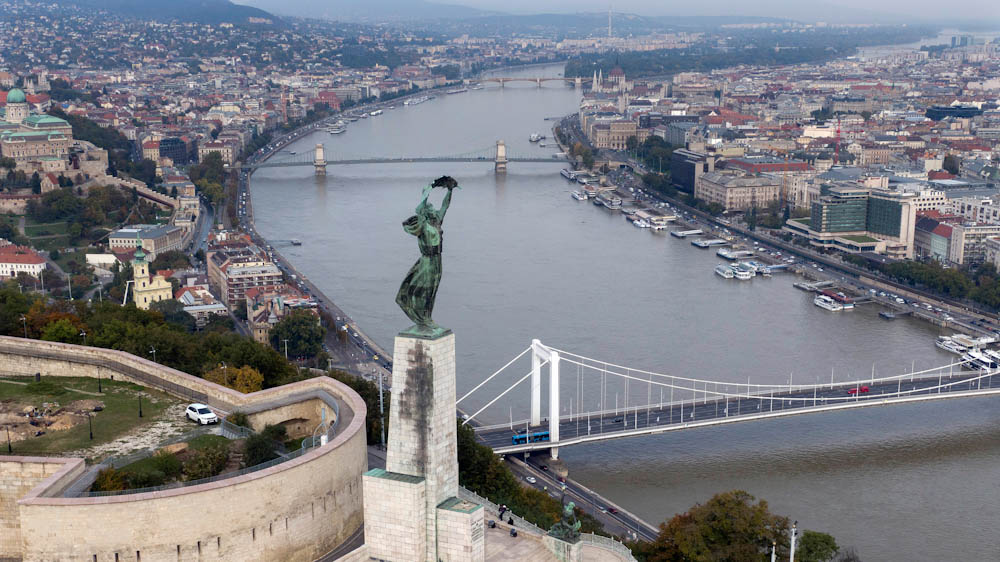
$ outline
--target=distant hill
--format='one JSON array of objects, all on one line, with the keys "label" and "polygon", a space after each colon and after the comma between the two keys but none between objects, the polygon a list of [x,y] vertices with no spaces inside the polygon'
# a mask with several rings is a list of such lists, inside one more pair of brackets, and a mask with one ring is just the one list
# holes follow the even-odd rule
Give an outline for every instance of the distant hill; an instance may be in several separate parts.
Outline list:
[{"label": "distant hill", "polygon": [[402,21],[470,18],[494,13],[470,7],[432,2],[424,0],[283,0],[238,0],[242,3],[267,10],[277,14],[351,22],[364,22],[368,23]]},{"label": "distant hill", "polygon": [[227,0],[169,0],[165,1],[129,0],[55,0],[57,4],[72,5],[106,11],[126,16],[154,20],[178,20],[202,23],[220,23],[224,22],[235,23],[247,22],[251,18],[276,21],[275,17],[266,11],[253,7],[235,4]]}]

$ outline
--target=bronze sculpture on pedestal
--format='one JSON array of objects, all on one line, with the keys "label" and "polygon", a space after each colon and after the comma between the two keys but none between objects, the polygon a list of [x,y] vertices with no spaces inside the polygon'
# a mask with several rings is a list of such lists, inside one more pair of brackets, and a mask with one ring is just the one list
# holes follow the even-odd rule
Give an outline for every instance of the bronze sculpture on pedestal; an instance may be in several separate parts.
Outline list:
[{"label": "bronze sculpture on pedestal", "polygon": [[[406,232],[416,236],[421,256],[411,268],[402,283],[396,297],[396,302],[414,325],[401,334],[433,339],[445,334],[449,331],[434,323],[432,316],[435,301],[442,274],[442,223],[451,201],[452,191],[459,186],[454,179],[448,176],[442,176],[423,189],[422,198],[416,209],[416,214],[403,222],[403,227]],[[448,190],[440,206],[437,210],[427,200],[434,187],[442,187]]]}]

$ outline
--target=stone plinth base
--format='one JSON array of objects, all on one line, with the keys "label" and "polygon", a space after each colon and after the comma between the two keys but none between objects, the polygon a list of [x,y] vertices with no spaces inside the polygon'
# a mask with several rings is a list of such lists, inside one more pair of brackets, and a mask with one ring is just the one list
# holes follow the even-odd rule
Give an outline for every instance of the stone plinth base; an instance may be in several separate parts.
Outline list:
[{"label": "stone plinth base", "polygon": [[365,524],[365,543],[371,558],[393,562],[427,562],[426,507],[425,482],[423,478],[373,468],[363,475],[364,518]]},{"label": "stone plinth base", "polygon": [[485,509],[480,505],[453,497],[441,503],[437,508],[437,542],[438,546],[437,559],[443,562],[481,562],[485,560],[485,543],[484,539],[485,523],[484,519]]},{"label": "stone plinth base", "polygon": [[455,336],[450,332],[433,340],[400,334],[395,340],[386,470],[390,472],[423,478],[425,487],[425,529],[423,533],[427,542],[426,560],[436,561],[437,506],[458,494],[458,486],[455,371]]},{"label": "stone plinth base", "polygon": [[582,562],[582,543],[579,541],[572,543],[567,542],[548,535],[543,538],[544,544],[553,554],[559,562]]}]

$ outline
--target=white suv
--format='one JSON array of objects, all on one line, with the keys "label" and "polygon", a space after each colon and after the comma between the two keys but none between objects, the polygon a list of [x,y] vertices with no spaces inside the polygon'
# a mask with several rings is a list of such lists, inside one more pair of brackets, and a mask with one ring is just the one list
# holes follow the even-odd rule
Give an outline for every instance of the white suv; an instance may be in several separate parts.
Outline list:
[{"label": "white suv", "polygon": [[197,422],[202,425],[220,422],[218,417],[207,405],[196,403],[188,406],[185,413],[188,419]]}]

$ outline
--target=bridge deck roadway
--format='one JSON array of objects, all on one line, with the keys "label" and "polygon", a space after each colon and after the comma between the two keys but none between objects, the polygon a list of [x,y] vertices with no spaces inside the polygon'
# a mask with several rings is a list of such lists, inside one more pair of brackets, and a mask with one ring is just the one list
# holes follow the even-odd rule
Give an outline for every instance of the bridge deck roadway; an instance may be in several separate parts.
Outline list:
[{"label": "bridge deck roadway", "polygon": [[[525,421],[501,426],[484,426],[476,428],[478,440],[500,454],[549,449],[554,446],[563,447],[574,444],[708,426],[827,411],[941,399],[1000,394],[1000,373],[985,376],[978,373],[963,372],[941,378],[940,387],[938,376],[917,379],[860,384],[869,387],[869,392],[854,396],[847,400],[849,386],[835,385],[816,390],[815,401],[813,390],[785,392],[718,399],[699,399],[680,402],[637,406],[597,413],[560,417],[559,442],[543,442],[513,445],[512,438],[515,433],[525,433]],[[541,426],[531,426],[532,431],[548,430],[548,421],[544,420]],[[805,400],[788,402],[778,398],[801,398]]]},{"label": "bridge deck roadway", "polygon": [[[474,158],[462,157],[431,157],[419,158],[379,158],[367,159],[327,160],[326,165],[376,164],[401,164],[424,163],[460,163],[473,162],[494,163],[495,159],[491,157]],[[243,165],[242,169],[253,169],[275,167],[313,166],[316,163],[312,160],[303,161],[267,162],[259,164]],[[551,157],[546,158],[538,157],[509,157],[505,160],[509,163],[557,163],[561,161]]]}]

